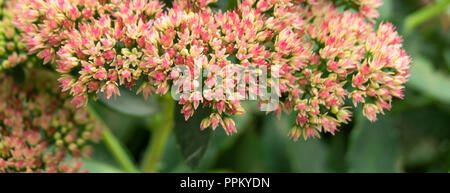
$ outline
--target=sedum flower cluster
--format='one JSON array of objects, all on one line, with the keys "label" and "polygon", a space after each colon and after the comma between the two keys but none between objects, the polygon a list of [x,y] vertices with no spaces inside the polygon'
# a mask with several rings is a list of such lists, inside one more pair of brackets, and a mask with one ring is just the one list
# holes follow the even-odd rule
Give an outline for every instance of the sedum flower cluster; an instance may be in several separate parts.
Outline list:
[{"label": "sedum flower cluster", "polygon": [[[223,83],[216,76],[236,73],[230,66],[235,64],[256,69],[264,66],[269,70],[279,69],[278,74],[271,77],[279,79],[278,83],[268,81],[266,85],[278,84],[279,89],[276,94],[279,98],[278,107],[272,111],[279,115],[283,112],[296,114],[296,123],[288,134],[296,141],[301,135],[305,138],[318,137],[320,133],[335,133],[339,126],[350,121],[352,105],[345,102],[350,99],[355,107],[362,103],[364,116],[374,122],[379,114],[390,109],[393,98],[403,98],[404,85],[407,80],[410,58],[402,48],[402,40],[391,23],[374,24],[374,20],[379,16],[376,10],[381,4],[381,0],[239,0],[236,8],[229,11],[217,11],[209,7],[215,0],[176,0],[169,7],[156,0],[25,0],[16,2],[14,24],[22,32],[21,39],[31,54],[35,54],[42,59],[44,64],[56,64],[55,69],[61,74],[59,80],[62,90],[70,93],[73,97],[72,102],[78,107],[85,106],[89,97],[101,91],[108,98],[120,95],[119,86],[135,88],[146,97],[154,93],[162,95],[168,93],[177,81],[183,81],[180,71],[175,70],[179,65],[187,66],[194,75],[198,69],[207,69],[209,73],[195,83],[185,83],[183,87],[196,87],[199,82],[211,89],[206,92],[194,92],[182,95],[179,101],[186,119],[191,117],[200,104],[210,109],[212,114],[201,122],[201,129],[222,126],[228,134],[236,132],[235,124],[231,116],[246,113],[239,99],[249,99],[246,88],[234,88],[238,78],[232,77]],[[232,100],[221,98],[228,90],[237,90],[240,97]],[[259,99],[259,105],[267,103],[267,99]],[[258,88],[249,93],[260,93]]]},{"label": "sedum flower cluster", "polygon": [[4,0],[0,0],[0,71],[13,68],[22,63],[28,62],[32,62],[32,60],[28,58],[25,48],[24,44],[21,43],[20,38],[18,31],[14,26],[12,22],[12,14],[7,7],[10,7],[11,1],[4,2]]},{"label": "sedum flower cluster", "polygon": [[[80,170],[81,166],[81,157],[88,154],[92,151],[88,141],[98,141],[100,137],[101,125],[97,122],[84,110],[76,108],[68,99],[67,94],[61,94],[58,87],[54,73],[42,70],[26,69],[25,74],[27,84],[21,85],[16,82],[15,77],[5,72],[0,72],[0,172],[76,172]],[[71,156],[73,161],[66,159]]]}]

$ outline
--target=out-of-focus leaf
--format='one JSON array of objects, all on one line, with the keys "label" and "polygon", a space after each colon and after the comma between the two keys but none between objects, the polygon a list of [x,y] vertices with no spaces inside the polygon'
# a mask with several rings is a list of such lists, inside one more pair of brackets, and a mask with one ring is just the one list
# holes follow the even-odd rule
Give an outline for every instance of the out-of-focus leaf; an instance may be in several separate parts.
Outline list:
[{"label": "out-of-focus leaf", "polygon": [[124,171],[120,169],[120,166],[109,150],[105,145],[104,142],[99,142],[101,143],[96,143],[92,144],[93,152],[92,156],[91,154],[88,159],[83,159],[83,166],[82,170],[86,170],[91,173],[107,173],[124,172]]},{"label": "out-of-focus leaf", "polygon": [[94,101],[92,100],[88,102],[95,110],[107,126],[113,131],[115,136],[124,142],[129,141],[138,126],[145,123],[145,120],[141,117],[130,116],[126,116],[122,113],[112,109],[105,104],[98,101]]},{"label": "out-of-focus leaf", "polygon": [[176,166],[178,167],[176,167],[171,171],[169,172],[176,173],[188,173],[192,172],[192,169],[187,166],[186,164],[182,163],[181,163]]},{"label": "out-of-focus leaf", "polygon": [[226,135],[225,131],[221,128],[213,132],[212,131],[212,135],[211,142],[205,155],[200,164],[198,169],[201,171],[210,171],[210,168],[216,163],[219,156],[222,152],[229,148],[234,144],[235,144],[241,134],[246,132],[244,131],[249,128],[249,126],[253,124],[254,119],[256,111],[256,104],[247,102],[243,102],[242,104],[247,113],[243,116],[237,116],[233,117],[236,126],[237,132],[230,136]]},{"label": "out-of-focus leaf", "polygon": [[228,3],[228,0],[218,0],[215,4],[216,7],[223,11],[226,11]]},{"label": "out-of-focus leaf", "polygon": [[436,159],[438,149],[437,149],[435,144],[433,144],[433,141],[424,139],[426,140],[416,140],[416,144],[412,147],[406,155],[405,160],[409,165],[424,165],[428,164],[432,162],[435,157]]},{"label": "out-of-focus leaf", "polygon": [[184,115],[180,113],[181,109],[181,105],[175,105],[175,125],[174,130],[177,147],[180,151],[183,158],[186,164],[193,169],[196,169],[199,163],[202,158],[208,147],[211,136],[211,129],[206,129],[203,131],[200,130],[200,124],[203,118],[209,116],[209,113],[207,109],[203,109],[200,107],[196,111],[193,117],[192,117],[187,121],[185,121]]},{"label": "out-of-focus leaf", "polygon": [[98,95],[98,100],[106,105],[112,109],[125,114],[135,116],[139,116],[144,117],[156,112],[157,110],[156,105],[151,103],[150,100],[145,100],[143,96],[137,95],[129,90],[124,88],[120,88],[120,92],[121,96],[113,97],[107,100],[104,96],[104,93],[100,92]]},{"label": "out-of-focus leaf", "polygon": [[345,160],[345,156],[347,149],[346,138],[344,133],[344,129],[339,129],[342,130],[335,135],[330,137],[329,142],[328,144],[327,142],[327,148],[328,154],[326,160],[327,160],[327,164],[329,168],[333,172],[346,172],[348,166],[346,158]]},{"label": "out-of-focus leaf", "polygon": [[296,142],[290,141],[287,136],[288,129],[294,121],[287,117],[282,117],[280,121],[274,116],[262,116],[251,125],[249,125],[245,132],[241,134],[235,144],[221,155],[216,166],[218,168],[241,172],[319,172],[326,171],[326,149],[320,141]]},{"label": "out-of-focus leaf", "polygon": [[326,160],[328,152],[324,143],[319,139],[310,139],[306,141],[301,138],[295,142],[287,137],[288,129],[295,123],[295,116],[283,116],[278,120],[275,116],[271,116],[265,119],[264,132],[261,145],[267,171],[276,172],[329,172]]},{"label": "out-of-focus leaf", "polygon": [[445,49],[443,53],[444,57],[446,63],[448,68],[450,68],[450,47],[446,49]]},{"label": "out-of-focus leaf", "polygon": [[448,129],[450,124],[449,114],[445,112],[445,108],[438,108],[440,107],[444,107],[448,104],[439,104],[435,105],[431,105],[415,109],[411,111],[406,111],[400,114],[396,114],[392,117],[396,127],[400,129],[401,134],[404,159],[404,165],[407,171],[418,172],[444,172],[448,170],[450,161],[449,151],[450,137],[450,130]]},{"label": "out-of-focus leaf", "polygon": [[300,138],[297,142],[291,141],[288,142],[288,149],[290,153],[291,163],[293,172],[305,172],[312,173],[325,172],[329,172],[326,159],[327,157],[327,150],[325,144],[319,139],[309,139],[306,141]]},{"label": "out-of-focus leaf", "polygon": [[450,0],[442,0],[440,1],[436,1],[436,2],[417,11],[411,14],[406,17],[404,22],[405,30],[407,33],[412,32],[413,29],[417,26],[426,21],[427,21],[432,18],[447,10],[447,6],[450,5]]},{"label": "out-of-focus leaf", "polygon": [[[242,104],[247,111],[247,113],[243,116],[239,116],[233,117],[236,124],[236,128],[238,132],[230,136],[226,135],[225,131],[220,127],[215,131],[211,132],[211,138],[210,143],[201,161],[197,167],[195,171],[204,172],[209,172],[212,170],[222,170],[222,168],[214,168],[214,164],[218,162],[222,153],[233,146],[239,138],[241,134],[245,133],[249,126],[253,124],[254,111],[256,111],[255,104],[243,102]],[[185,168],[188,168],[184,162],[179,151],[177,150],[175,142],[175,136],[170,136],[167,147],[164,152],[162,164],[161,168],[161,172],[175,172],[184,171]],[[223,171],[230,171],[232,170],[225,169]],[[199,126],[195,125],[196,129]]]},{"label": "out-of-focus leaf", "polygon": [[227,7],[227,10],[231,10],[237,7],[237,0],[227,0],[228,2],[226,9]]},{"label": "out-of-focus leaf", "polygon": [[98,162],[101,162],[108,165],[113,167],[118,168],[120,167],[115,159],[111,153],[107,148],[103,142],[99,142],[101,143],[96,143],[92,144],[93,152],[93,154],[89,156],[89,160],[94,160]]},{"label": "out-of-focus leaf", "polygon": [[414,62],[411,66],[411,71],[410,69],[411,76],[408,85],[409,85],[421,91],[426,95],[430,96],[438,100],[443,102],[450,103],[450,77],[446,76],[443,74],[434,70],[432,64],[425,58],[419,56],[414,58]]},{"label": "out-of-focus leaf", "polygon": [[19,66],[14,68],[13,68],[10,70],[13,78],[16,83],[20,85],[23,85],[25,82],[25,73],[23,67]]},{"label": "out-of-focus leaf", "polygon": [[383,5],[378,9],[380,14],[380,19],[385,20],[391,18],[393,15],[393,1],[391,0],[386,0],[388,1],[383,1]]},{"label": "out-of-focus leaf", "polygon": [[160,164],[159,171],[164,173],[165,172],[173,172],[180,164],[182,165],[186,165],[183,160],[180,152],[177,148],[175,137],[174,133],[172,132],[169,137],[167,141],[166,147],[164,148],[164,152],[161,159]]},{"label": "out-of-focus leaf", "polygon": [[243,131],[241,128],[240,124],[237,120],[236,123],[236,127],[238,131],[238,133],[230,136],[226,135],[225,131],[223,131],[220,127],[215,131],[212,132],[211,137],[211,141],[209,146],[199,166],[199,170],[204,171],[208,171],[212,165],[216,162],[220,153],[235,143],[235,142]]},{"label": "out-of-focus leaf", "polygon": [[236,7],[237,7],[237,0],[219,0],[215,3],[208,5],[214,9],[219,9],[223,11],[231,10],[232,9]]},{"label": "out-of-focus leaf", "polygon": [[[450,142],[450,131],[449,127],[450,123],[449,115],[445,108],[438,108],[441,107],[447,107],[447,104],[437,104],[414,109],[411,111],[407,111],[400,114],[393,115],[394,121],[396,126],[401,129],[402,135],[408,139],[419,138],[432,138],[440,140],[444,140]],[[410,141],[411,144],[415,144],[418,142],[414,140]]]},{"label": "out-of-focus leaf", "polygon": [[287,132],[290,125],[289,124],[288,118],[284,116],[281,120],[277,119],[275,115],[264,117],[263,132],[261,138],[262,158],[264,161],[264,165],[265,171],[270,172],[291,172],[290,157],[290,152],[287,146],[289,140],[287,136]]},{"label": "out-of-focus leaf", "polygon": [[263,162],[267,160],[262,159],[261,145],[261,141],[260,136],[256,132],[254,127],[250,127],[240,134],[236,142],[233,146],[227,149],[221,154],[216,163],[215,168],[229,170],[237,172],[263,172],[264,167]]},{"label": "out-of-focus leaf", "polygon": [[124,171],[120,169],[110,165],[103,162],[98,161],[94,160],[86,159],[82,161],[84,166],[83,166],[82,170],[86,170],[91,173],[124,173]]},{"label": "out-of-focus leaf", "polygon": [[398,134],[396,128],[394,128],[392,120],[387,115],[383,116],[380,116],[380,120],[372,123],[367,120],[359,113],[358,114],[357,123],[350,137],[350,143],[347,158],[349,162],[349,172],[400,172],[398,165],[399,166],[402,150]]}]

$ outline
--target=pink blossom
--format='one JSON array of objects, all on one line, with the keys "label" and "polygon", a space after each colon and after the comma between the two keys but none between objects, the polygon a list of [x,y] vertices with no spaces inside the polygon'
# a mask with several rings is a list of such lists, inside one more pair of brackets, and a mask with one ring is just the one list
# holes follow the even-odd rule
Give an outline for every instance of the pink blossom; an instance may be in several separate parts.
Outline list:
[{"label": "pink blossom", "polygon": [[[382,23],[377,26],[374,21],[378,16],[377,8],[381,5],[381,0],[348,0],[344,2],[355,10],[337,8],[343,0],[332,1],[328,0],[277,1],[273,0],[240,0],[237,9],[224,12],[216,12],[208,6],[215,0],[178,0],[173,2],[173,8],[164,7],[158,0],[140,0],[101,2],[95,1],[65,1],[61,6],[54,0],[34,2],[21,1],[16,15],[22,15],[14,20],[15,26],[20,30],[23,41],[31,53],[35,53],[47,63],[58,62],[57,71],[65,76],[61,81],[63,90],[68,91],[75,97],[78,104],[87,104],[81,97],[93,92],[104,92],[106,98],[119,94],[118,86],[139,87],[138,92],[147,97],[153,92],[162,95],[167,93],[176,81],[183,77],[175,70],[178,65],[186,65],[193,76],[196,68],[206,69],[215,68],[228,74],[233,74],[226,68],[235,63],[248,67],[280,67],[278,96],[282,96],[274,113],[280,116],[283,111],[296,113],[296,122],[289,135],[296,140],[302,135],[306,138],[319,137],[319,133],[328,132],[334,134],[339,126],[351,120],[350,107],[344,102],[350,98],[355,106],[361,103],[364,107],[363,114],[370,120],[376,120],[376,115],[390,109],[393,98],[403,98],[404,85],[409,75],[409,64],[411,60],[402,47],[402,40],[391,23]],[[239,95],[229,100],[212,98],[228,94],[224,88],[234,88],[235,79],[226,80],[221,89],[212,72],[201,84],[210,87],[206,97],[198,94],[186,96],[178,103],[183,106],[181,113],[188,119],[193,115],[200,104],[212,110],[209,122],[206,118],[201,126],[202,130],[210,126],[214,129],[220,124],[229,135],[236,131],[234,123],[228,116],[245,113],[238,97],[246,98],[246,88],[238,88]],[[191,89],[198,86],[190,82]],[[259,87],[255,92],[261,94]],[[268,101],[258,101],[262,104]]]},{"label": "pink blossom", "polygon": [[[79,141],[98,141],[97,135],[81,135],[84,133],[99,133],[102,129],[94,118],[87,111],[74,107],[85,101],[82,96],[71,99],[77,104],[72,104],[68,96],[59,92],[57,85],[55,74],[45,70],[28,69],[23,70],[25,71],[25,81],[29,84],[25,87],[17,85],[12,76],[4,72],[0,72],[0,101],[10,100],[10,102],[4,107],[0,107],[0,114],[2,114],[4,119],[0,124],[0,128],[9,127],[9,132],[2,132],[2,137],[0,137],[1,150],[0,161],[0,173],[5,172],[69,172],[71,173],[80,171],[82,164],[78,161],[85,155],[82,149],[89,148],[87,144],[76,143]],[[71,80],[68,76],[61,81]],[[49,85],[45,88],[41,85]],[[29,104],[24,107],[24,103]],[[71,159],[67,159],[70,155]]]}]

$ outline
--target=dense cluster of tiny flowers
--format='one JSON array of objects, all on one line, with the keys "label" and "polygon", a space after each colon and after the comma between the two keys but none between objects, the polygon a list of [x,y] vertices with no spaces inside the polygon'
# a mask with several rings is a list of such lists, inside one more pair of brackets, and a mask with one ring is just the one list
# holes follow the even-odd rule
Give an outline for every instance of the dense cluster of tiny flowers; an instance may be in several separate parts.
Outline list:
[{"label": "dense cluster of tiny flowers", "polygon": [[[237,72],[228,66],[236,64],[246,67],[265,67],[270,70],[279,65],[279,103],[274,112],[279,115],[284,111],[298,115],[294,126],[288,134],[296,140],[302,135],[306,138],[319,136],[320,132],[335,133],[338,127],[351,119],[351,106],[345,103],[346,99],[351,99],[355,106],[362,102],[364,115],[373,122],[377,115],[390,108],[393,97],[401,98],[408,73],[410,59],[402,48],[402,40],[390,23],[383,23],[376,27],[373,21],[379,16],[376,8],[381,5],[381,0],[241,0],[233,11],[215,12],[208,6],[213,0],[176,0],[170,9],[156,0],[130,0],[126,1],[110,0],[97,1],[85,0],[25,0],[17,3],[14,25],[22,31],[22,40],[30,52],[36,54],[47,63],[56,63],[56,70],[62,74],[59,79],[63,91],[70,92],[77,107],[85,106],[90,95],[103,91],[107,99],[120,94],[118,87],[122,85],[131,88],[138,86],[137,92],[147,96],[153,93],[164,95],[182,78],[176,66],[186,65],[193,74],[199,73],[194,69],[207,69],[209,75],[200,81],[209,88],[208,92],[195,92],[180,97],[179,104],[184,105],[181,111],[187,119],[192,116],[200,104],[211,109],[212,114],[201,122],[201,128],[222,126],[228,134],[236,132],[235,124],[231,116],[245,113],[238,96],[236,100],[220,99],[224,88],[231,87],[233,91],[237,78],[220,85],[216,75],[223,77]],[[236,88],[243,99],[249,99],[244,88]],[[199,86],[193,83],[182,85],[193,87]],[[261,98],[260,105],[268,102]],[[257,89],[248,92],[261,92]],[[275,83],[268,81],[268,86]]]},{"label": "dense cluster of tiny flowers", "polygon": [[302,103],[296,102],[295,110],[300,110],[297,116],[297,124],[291,131],[291,136],[295,138],[302,134],[306,137],[311,136],[318,136],[318,131],[335,132],[341,123],[346,123],[351,119],[350,107],[345,105],[345,99],[350,98],[355,106],[359,103],[363,103],[363,113],[370,121],[375,121],[378,114],[391,107],[392,97],[403,98],[402,94],[408,73],[410,59],[402,48],[402,40],[395,31],[391,24],[381,24],[375,28],[371,22],[367,22],[367,18],[363,15],[349,11],[341,12],[332,4],[323,1],[312,5],[305,9],[305,36],[311,39],[316,44],[314,49],[316,61],[311,63],[301,73],[300,79],[304,79],[307,84],[301,87],[307,90],[306,99]]},{"label": "dense cluster of tiny flowers", "polygon": [[27,55],[24,44],[21,43],[19,34],[17,30],[12,23],[12,18],[13,16],[9,9],[11,1],[4,2],[3,0],[0,0],[0,61],[0,71],[12,68],[22,63],[29,62],[33,62]]},{"label": "dense cluster of tiny flowers", "polygon": [[[76,108],[68,99],[67,94],[61,94],[54,73],[48,71],[25,69],[26,84],[22,85],[17,84],[13,76],[5,72],[0,72],[0,172],[78,172],[81,168],[81,157],[87,155],[92,151],[89,142],[99,140],[102,126],[84,110]],[[67,159],[70,155],[73,159]]]}]

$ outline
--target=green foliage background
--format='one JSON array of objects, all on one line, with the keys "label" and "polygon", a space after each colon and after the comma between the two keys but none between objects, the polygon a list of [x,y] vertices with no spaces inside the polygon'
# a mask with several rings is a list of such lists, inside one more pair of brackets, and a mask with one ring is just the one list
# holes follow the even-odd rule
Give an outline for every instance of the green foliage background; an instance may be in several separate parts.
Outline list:
[{"label": "green foliage background", "polygon": [[[122,97],[109,101],[100,100],[92,104],[95,110],[110,128],[136,167],[135,170],[126,170],[107,149],[106,142],[95,145],[95,152],[91,159],[85,160],[85,168],[92,172],[123,172],[127,171],[176,172],[450,172],[450,11],[449,0],[428,1],[420,0],[384,0],[384,5],[379,9],[381,14],[379,22],[389,21],[395,24],[404,38],[404,44],[408,53],[413,59],[411,66],[411,74],[407,87],[405,100],[395,100],[392,111],[383,116],[375,123],[371,123],[361,116],[361,112],[355,112],[356,116],[350,124],[342,127],[335,136],[323,135],[321,139],[294,142],[288,139],[287,132],[294,121],[293,117],[284,115],[280,120],[271,115],[267,116],[263,113],[251,108],[254,104],[248,104],[249,110],[245,116],[236,118],[238,133],[228,137],[220,127],[215,132],[198,130],[203,113],[197,113],[187,124],[175,108],[174,113],[175,122],[172,132],[161,133],[162,127],[171,127],[172,123],[166,122],[167,113],[173,112],[172,105],[160,105],[160,98],[153,98],[147,101],[126,90],[122,90]],[[233,7],[233,1],[220,0],[217,4],[217,8]],[[427,12],[427,4],[438,4]],[[158,155],[156,161],[150,155]],[[147,167],[154,168],[147,171]]]}]

